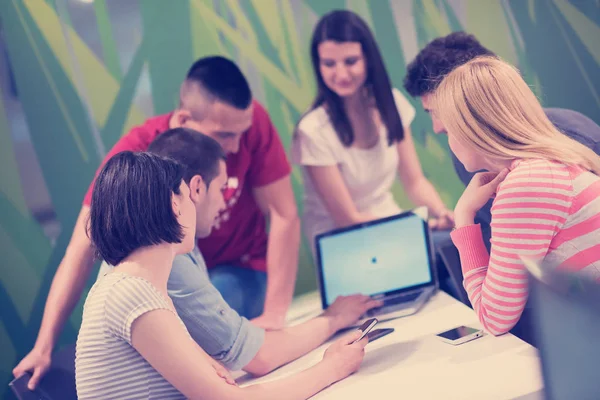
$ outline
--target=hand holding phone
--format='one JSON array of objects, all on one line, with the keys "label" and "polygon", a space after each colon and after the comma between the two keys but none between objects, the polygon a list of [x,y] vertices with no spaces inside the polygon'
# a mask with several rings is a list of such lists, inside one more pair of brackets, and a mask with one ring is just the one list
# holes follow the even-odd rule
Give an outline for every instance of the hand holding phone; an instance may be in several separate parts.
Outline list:
[{"label": "hand holding phone", "polygon": [[358,369],[364,357],[365,353],[364,348],[367,343],[366,341],[356,343],[356,339],[359,335],[359,331],[353,331],[351,334],[347,334],[338,339],[326,350],[322,361],[329,365],[327,369],[328,373],[333,374],[334,382],[345,378],[354,372]]},{"label": "hand holding phone", "polygon": [[378,322],[379,321],[375,318],[371,318],[363,323],[357,330],[362,331],[361,336],[352,343],[354,343],[358,342],[364,338],[373,328]]},{"label": "hand holding phone", "polygon": [[31,378],[31,375],[28,371],[17,378],[13,379],[9,384],[9,386],[12,390],[16,397],[20,400],[49,400],[50,398],[39,386],[33,390],[28,389],[28,383]]},{"label": "hand holding phone", "polygon": [[483,336],[483,332],[482,330],[469,327],[465,326],[461,326],[442,332],[436,335],[440,339],[445,342],[454,345],[459,345]]}]

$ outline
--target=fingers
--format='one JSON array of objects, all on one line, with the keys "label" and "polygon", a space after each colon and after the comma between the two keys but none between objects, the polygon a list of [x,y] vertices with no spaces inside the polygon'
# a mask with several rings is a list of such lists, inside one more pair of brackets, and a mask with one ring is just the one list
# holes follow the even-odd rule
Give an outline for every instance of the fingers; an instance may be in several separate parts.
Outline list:
[{"label": "fingers", "polygon": [[19,363],[12,371],[14,378],[17,378],[21,376],[25,371],[23,367],[22,368],[22,363]]},{"label": "fingers", "polygon": [[444,217],[444,223],[438,228],[441,230],[447,230],[452,228],[456,225],[455,224],[454,216],[449,214]]},{"label": "fingers", "polygon": [[486,172],[478,173],[479,179],[482,184],[490,183],[491,182],[496,180],[500,180],[504,179],[509,172],[510,172],[508,168],[505,168],[499,172]]},{"label": "fingers", "polygon": [[382,306],[383,304],[382,300],[377,300],[373,299],[369,296],[360,294],[355,294],[357,295],[347,296],[350,298],[354,299],[358,302],[361,310],[361,314],[373,308]]},{"label": "fingers", "polygon": [[438,218],[433,218],[428,221],[430,229],[434,230],[438,230],[437,229],[439,225],[439,221],[440,222]]},{"label": "fingers", "polygon": [[501,181],[505,179],[509,172],[509,169],[507,168],[505,168],[501,171],[500,171],[494,180],[499,181]]},{"label": "fingers", "polygon": [[[360,338],[362,331],[358,330],[356,330],[351,333],[341,338],[340,341],[344,344],[348,345],[353,344],[353,342]],[[361,342],[356,342],[359,343]]]},{"label": "fingers", "polygon": [[499,183],[503,181],[509,172],[510,172],[508,168],[505,168],[499,172],[481,172],[476,174],[473,178],[471,182],[473,182],[475,186],[479,186],[480,187],[484,186],[491,187],[497,187]]},{"label": "fingers", "polygon": [[369,296],[361,294],[352,294],[354,295],[345,296],[341,296],[336,299],[338,302],[338,298],[341,303],[342,302],[347,305],[357,304],[356,303],[360,304],[368,302],[371,298]]},{"label": "fingers", "polygon": [[374,307],[380,307],[384,305],[384,301],[383,300],[371,299],[368,301],[370,302],[368,303]]},{"label": "fingers", "polygon": [[343,301],[347,299],[351,299],[358,296],[362,296],[359,294],[352,294],[354,295],[350,295],[346,296],[340,295],[335,298],[334,303],[338,302],[338,303]]},{"label": "fingers", "polygon": [[33,374],[31,378],[28,383],[28,386],[29,390],[34,390],[38,385],[40,378],[41,380],[42,374],[42,369],[41,367],[37,367],[33,370]]},{"label": "fingers", "polygon": [[224,378],[227,383],[231,385],[236,385],[236,383],[232,376],[228,373],[225,373],[220,377]]},{"label": "fingers", "polygon": [[448,210],[444,210],[446,211],[441,212],[437,218],[433,218],[429,220],[429,226],[431,230],[444,230],[452,228],[455,224],[453,211]]},{"label": "fingers", "polygon": [[373,308],[379,307],[383,306],[383,301],[381,300],[369,299],[368,301],[364,303],[364,307],[363,313]]},{"label": "fingers", "polygon": [[498,186],[506,177],[509,171],[509,170],[505,168],[501,171],[492,179],[486,184],[487,187],[495,189],[493,190],[495,191]]},{"label": "fingers", "polygon": [[227,373],[218,371],[217,374],[218,372],[219,377],[220,377],[226,381],[227,383],[231,385],[235,385],[236,383],[234,379]]},{"label": "fingers", "polygon": [[367,295],[357,294],[349,296],[348,297],[348,298],[356,301],[363,304],[361,304],[361,305],[363,309],[363,312],[368,310],[372,308],[378,307],[383,305],[383,302],[380,300],[376,300]]},{"label": "fingers", "polygon": [[233,378],[228,370],[223,366],[219,364],[214,364],[213,367],[218,376],[223,379],[229,384],[233,385],[237,385],[237,384]]},{"label": "fingers", "polygon": [[343,303],[343,309],[348,311],[351,309],[355,311],[360,309],[360,315],[367,311],[373,308],[382,306],[383,302],[380,300],[373,300],[370,296],[359,294],[355,294],[345,297],[341,296],[335,299],[336,302],[341,302],[340,307]]},{"label": "fingers", "polygon": [[487,184],[493,180],[498,174],[497,172],[479,172],[481,173],[477,173],[472,179],[472,182],[476,182],[476,186],[482,186]]},{"label": "fingers", "polygon": [[352,345],[360,348],[364,350],[365,346],[369,343],[368,336],[367,334],[364,338],[359,341],[355,343]]}]

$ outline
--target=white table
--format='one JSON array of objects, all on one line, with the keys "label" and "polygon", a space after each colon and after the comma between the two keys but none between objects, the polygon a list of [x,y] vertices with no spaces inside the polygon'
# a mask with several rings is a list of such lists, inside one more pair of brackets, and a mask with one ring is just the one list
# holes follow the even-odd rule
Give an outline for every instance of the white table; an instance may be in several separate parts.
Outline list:
[{"label": "white table", "polygon": [[[495,337],[486,333],[482,338],[457,346],[447,344],[437,339],[434,334],[463,324],[475,327],[481,327],[473,310],[440,291],[415,315],[379,323],[376,328],[393,327],[396,331],[367,345],[367,353],[359,372],[315,395],[313,399],[433,399],[507,399],[520,398],[530,400],[542,399],[542,381],[537,350],[511,334]],[[264,377],[253,379],[246,375],[237,380],[242,386],[275,380],[305,369],[321,360],[327,343],[303,357],[283,367]],[[307,319],[321,312],[318,293],[311,293],[295,299],[287,320],[294,324]]]}]

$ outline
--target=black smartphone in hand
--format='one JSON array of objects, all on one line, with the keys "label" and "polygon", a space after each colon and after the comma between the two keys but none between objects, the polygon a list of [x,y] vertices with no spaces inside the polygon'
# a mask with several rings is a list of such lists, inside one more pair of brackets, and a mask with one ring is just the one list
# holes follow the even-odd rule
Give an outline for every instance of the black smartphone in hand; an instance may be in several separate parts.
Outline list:
[{"label": "black smartphone in hand", "polygon": [[364,338],[372,329],[378,322],[379,321],[375,318],[371,318],[363,323],[357,330],[362,331],[362,332],[361,336],[352,343],[354,343],[358,342]]},{"label": "black smartphone in hand", "polygon": [[33,390],[29,390],[27,386],[31,377],[30,373],[27,372],[11,381],[9,385],[16,397],[20,400],[50,400],[50,397],[43,391],[39,387]]},{"label": "black smartphone in hand", "polygon": [[369,343],[374,341],[393,332],[394,332],[394,328],[385,328],[383,329],[379,329],[373,330],[367,334],[368,340],[369,338]]}]

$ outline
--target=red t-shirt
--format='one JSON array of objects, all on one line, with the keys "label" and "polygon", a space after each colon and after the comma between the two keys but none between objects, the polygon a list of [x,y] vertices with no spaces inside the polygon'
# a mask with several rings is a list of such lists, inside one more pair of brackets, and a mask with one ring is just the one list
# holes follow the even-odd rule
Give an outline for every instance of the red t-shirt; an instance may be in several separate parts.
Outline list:
[{"label": "red t-shirt", "polygon": [[[267,235],[265,218],[255,201],[252,189],[270,184],[290,174],[291,168],[281,141],[266,111],[258,102],[253,101],[254,108],[252,125],[242,136],[238,153],[227,155],[227,166],[228,180],[224,193],[226,209],[221,212],[209,237],[198,240],[198,245],[209,268],[224,264],[231,264],[266,272]],[[123,151],[145,151],[156,136],[168,130],[171,114],[149,118],[143,125],[135,127],[118,141],[107,155],[98,171],[111,156]],[[84,205],[90,205],[93,186],[93,181],[84,198]]]}]

